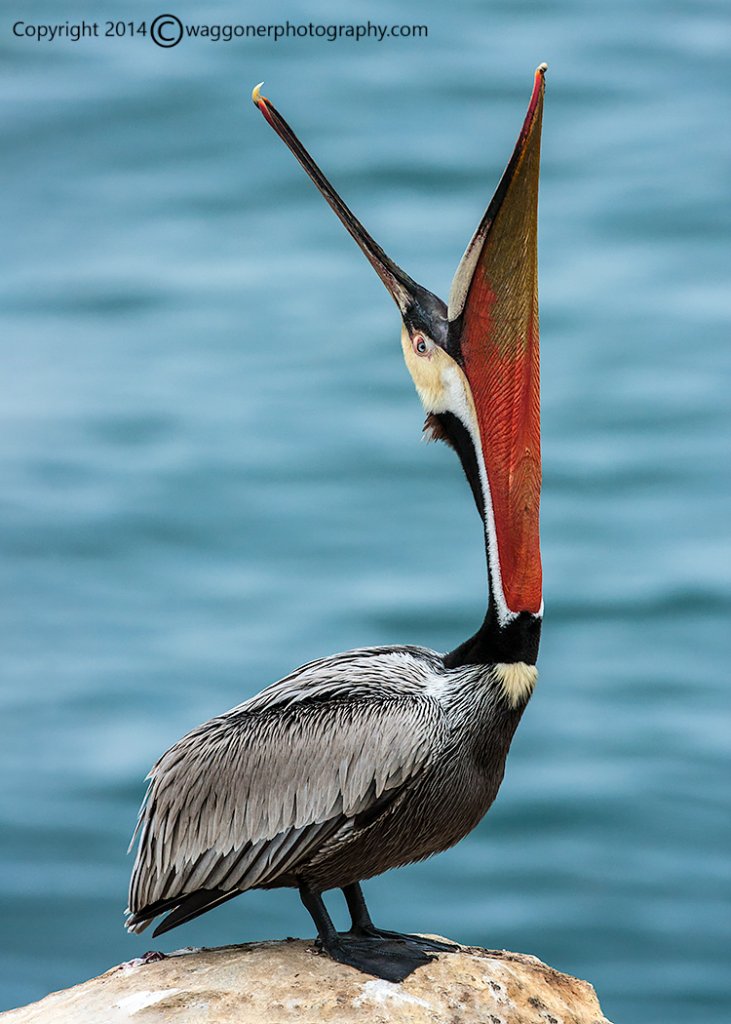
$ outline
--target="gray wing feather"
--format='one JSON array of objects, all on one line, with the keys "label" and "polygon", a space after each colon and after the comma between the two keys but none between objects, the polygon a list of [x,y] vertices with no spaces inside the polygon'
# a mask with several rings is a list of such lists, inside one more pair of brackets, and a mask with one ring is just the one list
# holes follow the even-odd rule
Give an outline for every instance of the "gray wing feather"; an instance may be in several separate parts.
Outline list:
[{"label": "gray wing feather", "polygon": [[129,908],[133,915],[154,903],[201,889],[246,889],[267,884],[291,871],[331,836],[383,795],[400,787],[421,770],[447,730],[440,705],[429,692],[437,656],[421,649],[366,649],[312,663],[225,714],[193,730],[167,751],[150,771],[150,783],[138,823],[139,843],[130,885]]}]

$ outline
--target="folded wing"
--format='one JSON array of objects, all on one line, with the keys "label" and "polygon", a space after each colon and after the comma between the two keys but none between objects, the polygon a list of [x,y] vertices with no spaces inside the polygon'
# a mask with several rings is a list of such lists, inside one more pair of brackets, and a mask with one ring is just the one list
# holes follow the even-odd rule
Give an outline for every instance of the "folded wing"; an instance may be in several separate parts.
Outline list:
[{"label": "folded wing", "polygon": [[408,784],[423,769],[445,728],[439,703],[426,693],[428,667],[412,654],[374,649],[313,663],[242,705],[192,731],[164,754],[150,772],[150,783],[138,824],[139,843],[130,886],[128,928],[141,931],[152,917],[185,901],[187,909],[177,924],[246,889],[268,885],[295,873],[329,838]]}]

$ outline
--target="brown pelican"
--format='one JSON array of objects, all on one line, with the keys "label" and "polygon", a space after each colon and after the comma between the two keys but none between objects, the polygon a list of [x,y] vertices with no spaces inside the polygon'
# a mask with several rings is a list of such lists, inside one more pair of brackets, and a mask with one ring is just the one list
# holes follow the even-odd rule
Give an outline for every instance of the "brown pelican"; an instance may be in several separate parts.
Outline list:
[{"label": "brown pelican", "polygon": [[[416,283],[386,255],[342,201],[275,107],[255,88],[253,102],[294,154],[364,253],[400,309],[402,351],[426,412],[425,432],[456,449],[484,524],[489,598],[484,621],[475,634],[447,655],[411,645],[358,649],[306,664],[250,699],[189,732],[154,765],[135,834],[139,839],[129,892],[127,929],[140,933],[158,914],[167,913],[155,937],[253,888],[295,887],[315,923],[322,948],[335,960],[396,982],[430,959],[429,953],[449,946],[375,928],[366,908],[359,882],[394,867],[418,861],[455,844],[476,826],[495,800],[513,735],[534,687],[543,608],[539,534],[540,452],[537,275],[537,201],[545,64],[537,69],[529,106],[516,146],[495,194],[457,269],[447,304]],[[342,889],[353,921],[349,932],[337,933],[322,900],[323,891]]]}]

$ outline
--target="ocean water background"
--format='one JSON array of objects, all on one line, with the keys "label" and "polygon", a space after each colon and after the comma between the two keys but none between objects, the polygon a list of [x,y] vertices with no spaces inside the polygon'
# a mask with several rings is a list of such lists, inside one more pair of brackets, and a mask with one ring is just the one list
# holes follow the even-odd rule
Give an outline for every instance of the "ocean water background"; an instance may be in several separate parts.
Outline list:
[{"label": "ocean water background", "polygon": [[[385,249],[418,280],[442,295],[512,149],[538,62],[548,60],[540,229],[545,488],[542,519],[546,612],[539,685],[517,734],[500,797],[482,825],[453,851],[366,884],[373,915],[387,927],[441,932],[467,942],[530,952],[595,984],[607,1017],[625,1024],[727,1021],[729,994],[729,521],[728,58],[731,29],[727,4],[710,1],[587,3],[374,3],[348,12],[325,0],[244,11],[241,5],[176,3],[173,10],[187,23],[426,23],[426,40],[186,42],[164,51],[143,37],[42,43],[12,37],[12,21],[152,19],[149,5],[127,0],[124,10],[82,2],[65,12],[47,1],[3,16],[0,39],[4,147],[2,308],[0,802],[0,1009],[29,1001],[143,952],[153,941],[122,932],[131,832],[151,761],[189,727],[231,706],[304,661],[351,646],[405,641],[449,649],[473,631],[482,614],[486,586],[479,523],[452,453],[420,442],[421,411],[401,359],[396,309],[359,252],[247,98],[259,80]],[[313,933],[293,892],[252,893],[164,938],[162,949]]]}]

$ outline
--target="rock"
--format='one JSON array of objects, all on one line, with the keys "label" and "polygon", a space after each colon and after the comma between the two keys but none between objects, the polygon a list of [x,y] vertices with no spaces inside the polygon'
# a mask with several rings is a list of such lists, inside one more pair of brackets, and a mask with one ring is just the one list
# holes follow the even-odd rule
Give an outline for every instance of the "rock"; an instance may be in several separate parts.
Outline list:
[{"label": "rock", "polygon": [[3,1024],[164,1024],[357,1024],[607,1024],[591,985],[552,969],[533,956],[463,946],[457,953],[445,953],[398,984],[372,978],[321,955],[307,941],[291,940],[198,950],[181,950],[164,959],[132,960],[78,986],[52,994],[38,1002],[0,1014]]}]

